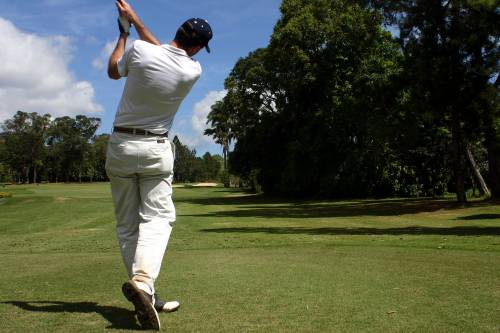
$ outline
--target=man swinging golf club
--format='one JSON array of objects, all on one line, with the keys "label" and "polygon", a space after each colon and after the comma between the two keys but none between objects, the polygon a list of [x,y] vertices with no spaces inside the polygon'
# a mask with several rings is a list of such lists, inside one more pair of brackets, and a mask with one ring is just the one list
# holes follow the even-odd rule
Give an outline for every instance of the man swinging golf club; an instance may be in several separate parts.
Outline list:
[{"label": "man swinging golf club", "polygon": [[[201,65],[191,58],[203,48],[210,52],[208,43],[212,37],[211,27],[205,19],[193,18],[183,23],[170,43],[162,45],[159,41],[146,27],[126,0],[117,0],[120,34],[116,47],[109,59],[108,74],[111,79],[127,78],[122,97],[115,116],[114,129],[108,144],[106,170],[110,179],[117,223],[117,235],[122,256],[130,279],[122,285],[123,294],[134,305],[137,318],[143,328],[160,330],[160,321],[158,315],[160,311],[171,312],[179,309],[180,303],[160,301],[155,290],[155,284],[176,216],[171,196],[174,158],[168,135],[175,114],[181,103],[201,74]],[[131,25],[136,27],[140,40],[135,41],[129,49],[124,49]]]}]

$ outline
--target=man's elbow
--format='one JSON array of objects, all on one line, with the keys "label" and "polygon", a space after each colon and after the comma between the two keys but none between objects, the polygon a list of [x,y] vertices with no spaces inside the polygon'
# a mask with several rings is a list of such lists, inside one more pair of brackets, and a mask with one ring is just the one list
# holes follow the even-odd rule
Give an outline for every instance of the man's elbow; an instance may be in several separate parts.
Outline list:
[{"label": "man's elbow", "polygon": [[108,77],[113,80],[117,80],[121,79],[121,76],[119,75],[115,75],[108,73]]},{"label": "man's elbow", "polygon": [[121,77],[121,76],[117,70],[112,68],[108,68],[108,77],[111,79],[115,80],[119,80]]},{"label": "man's elbow", "polygon": [[110,79],[117,80],[121,78],[121,76],[118,69],[118,65],[116,61],[113,61],[113,59],[110,59],[110,61],[108,64],[108,76]]}]

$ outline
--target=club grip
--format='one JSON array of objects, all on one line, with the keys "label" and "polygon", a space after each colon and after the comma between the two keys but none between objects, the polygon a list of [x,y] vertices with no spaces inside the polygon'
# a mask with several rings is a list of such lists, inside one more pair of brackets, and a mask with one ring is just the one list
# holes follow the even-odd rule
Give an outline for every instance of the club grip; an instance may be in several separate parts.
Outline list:
[{"label": "club grip", "polygon": [[117,18],[119,29],[121,34],[125,33],[128,35],[129,35],[130,27],[131,25],[127,18],[120,16]]}]

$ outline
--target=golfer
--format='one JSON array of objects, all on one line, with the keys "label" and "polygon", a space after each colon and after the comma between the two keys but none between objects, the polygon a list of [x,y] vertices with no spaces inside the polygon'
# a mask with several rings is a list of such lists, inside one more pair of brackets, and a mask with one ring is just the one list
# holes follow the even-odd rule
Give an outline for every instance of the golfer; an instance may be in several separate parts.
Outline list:
[{"label": "golfer", "polygon": [[[201,75],[201,65],[191,58],[203,48],[210,52],[208,43],[212,37],[211,27],[205,19],[191,18],[181,25],[170,44],[161,44],[146,27],[128,3],[124,0],[117,0],[116,5],[119,12],[120,37],[109,60],[108,75],[113,79],[127,78],[115,118],[113,132],[110,138],[107,151],[106,170],[110,179],[117,223],[117,235],[122,257],[130,279],[121,286],[124,296],[134,304],[137,318],[143,328],[160,330],[159,311],[169,312],[177,310],[180,304],[176,302],[162,302],[154,289],[176,216],[172,196],[172,186],[174,157],[168,135],[175,115],[181,103]],[[131,24],[135,27],[140,37],[126,51],[125,47]]]}]

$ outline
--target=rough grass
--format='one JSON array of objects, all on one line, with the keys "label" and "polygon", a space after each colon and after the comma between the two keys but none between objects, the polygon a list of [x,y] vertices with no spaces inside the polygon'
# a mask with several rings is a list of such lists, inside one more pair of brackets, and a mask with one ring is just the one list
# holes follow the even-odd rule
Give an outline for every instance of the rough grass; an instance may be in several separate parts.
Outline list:
[{"label": "rough grass", "polygon": [[[162,316],[162,324],[167,330],[179,332],[500,332],[500,204],[477,202],[464,210],[448,200],[370,200],[293,202],[256,196],[219,188],[176,188],[174,193],[178,216],[157,288],[165,298],[178,299],[183,304],[179,312]],[[112,204],[108,184],[75,185],[8,186],[4,190],[14,196],[0,200],[0,332],[100,332],[108,330],[124,332],[138,329],[130,305],[120,293],[120,285],[126,278],[116,244]]]}]

